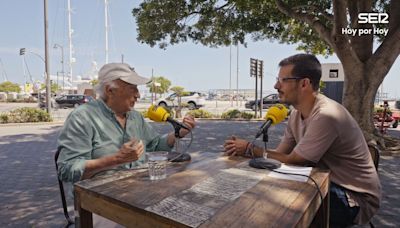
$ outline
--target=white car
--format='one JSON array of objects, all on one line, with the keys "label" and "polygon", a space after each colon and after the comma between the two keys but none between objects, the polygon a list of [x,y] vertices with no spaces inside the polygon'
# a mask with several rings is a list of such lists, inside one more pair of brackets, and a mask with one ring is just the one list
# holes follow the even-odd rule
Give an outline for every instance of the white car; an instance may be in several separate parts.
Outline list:
[{"label": "white car", "polygon": [[[187,104],[190,110],[197,109],[204,106],[205,104],[205,95],[199,92],[188,92],[188,94],[186,95],[181,97],[181,102],[183,105]],[[178,106],[178,99],[177,94],[173,93],[166,97],[167,98],[157,100],[156,103],[157,105],[165,107],[174,107]]]}]

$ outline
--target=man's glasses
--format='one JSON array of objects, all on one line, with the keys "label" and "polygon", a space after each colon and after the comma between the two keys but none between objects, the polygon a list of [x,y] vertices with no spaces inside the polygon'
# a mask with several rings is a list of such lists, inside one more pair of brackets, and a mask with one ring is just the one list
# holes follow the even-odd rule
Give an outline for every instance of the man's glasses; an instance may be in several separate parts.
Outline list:
[{"label": "man's glasses", "polygon": [[282,78],[284,77],[280,78],[282,77],[276,77],[276,82],[282,83],[290,80],[299,80],[304,78],[302,77],[290,77]]}]

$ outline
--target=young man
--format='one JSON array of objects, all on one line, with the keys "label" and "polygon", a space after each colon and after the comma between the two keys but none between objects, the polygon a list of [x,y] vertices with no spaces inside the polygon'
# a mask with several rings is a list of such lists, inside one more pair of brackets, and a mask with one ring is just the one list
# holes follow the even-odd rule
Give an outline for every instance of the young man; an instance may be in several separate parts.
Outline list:
[{"label": "young man", "polygon": [[[379,179],[362,132],[357,123],[347,110],[341,105],[323,95],[318,93],[321,71],[321,65],[315,56],[308,54],[299,54],[284,59],[279,63],[280,69],[274,88],[278,91],[281,102],[291,105],[295,108],[290,115],[284,137],[276,149],[266,151],[266,156],[286,163],[301,165],[312,165],[331,170],[330,205],[330,224],[334,227],[343,227],[353,224],[363,224],[368,222],[379,208],[381,197],[381,189]],[[253,148],[248,142],[242,139],[234,138],[225,141],[224,147],[226,155],[243,155],[247,148]],[[253,154],[257,156],[263,156],[263,148],[254,147]]]}]

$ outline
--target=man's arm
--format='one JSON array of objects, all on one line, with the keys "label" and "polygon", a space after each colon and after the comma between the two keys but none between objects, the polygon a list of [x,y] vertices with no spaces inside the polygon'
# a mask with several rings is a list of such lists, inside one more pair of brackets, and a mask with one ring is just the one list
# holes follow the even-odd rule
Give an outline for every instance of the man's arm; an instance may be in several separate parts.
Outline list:
[{"label": "man's arm", "polygon": [[[180,131],[179,135],[183,137],[189,133],[195,126],[195,121],[193,117],[189,115],[188,115],[184,117],[182,123],[190,129],[190,131],[186,129],[182,128]],[[176,133],[172,132],[168,134],[167,139],[167,143],[170,147],[174,146],[175,142],[175,134]]]},{"label": "man's arm", "polygon": [[142,141],[137,141],[136,139],[132,139],[132,140],[124,144],[118,152],[114,154],[102,157],[97,159],[87,160],[85,163],[85,168],[81,179],[86,179],[101,171],[109,169],[122,164],[138,160],[144,151],[144,146]]},{"label": "man's arm", "polygon": [[301,156],[293,150],[290,154],[284,154],[271,151],[270,154],[268,151],[267,154],[267,158],[271,158],[280,161],[284,163],[298,165],[308,165],[312,164],[312,162],[307,160]]},{"label": "man's arm", "polygon": [[[244,156],[247,149],[255,157],[264,157],[264,149],[262,148],[251,145],[251,143],[245,140],[234,137],[225,141],[224,145],[225,151],[225,155],[233,156],[234,155]],[[292,150],[290,146],[284,143],[280,143],[276,150],[267,150],[266,152],[267,158],[271,158],[285,163],[300,165],[306,165],[312,163],[305,159]]]}]

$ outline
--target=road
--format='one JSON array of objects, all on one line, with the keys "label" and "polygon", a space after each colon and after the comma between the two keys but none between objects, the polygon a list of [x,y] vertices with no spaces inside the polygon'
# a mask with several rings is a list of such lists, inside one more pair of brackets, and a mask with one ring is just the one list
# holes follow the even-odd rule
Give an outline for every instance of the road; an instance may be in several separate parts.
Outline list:
[{"label": "road", "polygon": [[[204,107],[202,109],[206,110],[212,113],[212,114],[220,116],[223,113],[229,110],[234,109],[238,109],[241,111],[247,110],[246,111],[254,113],[254,111],[244,108],[245,101],[238,101],[237,106],[235,101],[231,103],[230,101],[209,101],[207,100]],[[36,103],[0,103],[0,113],[8,112],[14,109],[24,107],[38,107]],[[52,109],[52,116],[54,121],[64,121],[68,115],[74,108],[68,108],[66,109]],[[150,106],[150,102],[144,102],[140,101],[135,104],[135,109],[139,111],[144,111]],[[189,110],[185,109],[181,113],[184,114]],[[263,110],[263,117],[265,114],[267,110]]]},{"label": "road", "polygon": [[0,102],[0,113],[7,112],[8,112],[15,109],[25,107],[38,107],[38,104],[36,103],[8,103]]}]

